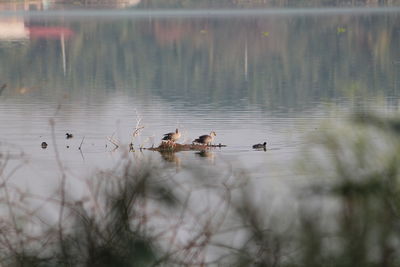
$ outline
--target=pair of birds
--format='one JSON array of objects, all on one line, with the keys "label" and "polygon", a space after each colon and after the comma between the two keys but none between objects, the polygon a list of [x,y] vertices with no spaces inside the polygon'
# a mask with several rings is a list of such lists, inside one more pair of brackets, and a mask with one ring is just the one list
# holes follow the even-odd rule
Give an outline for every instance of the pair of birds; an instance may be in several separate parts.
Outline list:
[{"label": "pair of birds", "polygon": [[[212,142],[216,134],[214,131],[210,131],[212,132],[208,135],[204,135],[200,136],[192,142],[195,143],[200,144],[211,145]],[[169,133],[163,135],[165,136],[161,139],[164,141],[170,141],[174,142],[178,140],[181,136],[181,134],[178,129],[175,130],[177,131]]]},{"label": "pair of birds", "polygon": [[[211,145],[212,142],[216,134],[213,130],[210,134],[211,135],[203,135],[193,141],[193,143],[202,144]],[[181,136],[181,134],[178,129],[175,130],[177,131],[169,133],[163,135],[165,136],[161,139],[164,141],[170,141],[174,142],[178,140]],[[265,149],[266,147],[267,142],[263,142],[265,143],[252,145],[253,149]]]}]

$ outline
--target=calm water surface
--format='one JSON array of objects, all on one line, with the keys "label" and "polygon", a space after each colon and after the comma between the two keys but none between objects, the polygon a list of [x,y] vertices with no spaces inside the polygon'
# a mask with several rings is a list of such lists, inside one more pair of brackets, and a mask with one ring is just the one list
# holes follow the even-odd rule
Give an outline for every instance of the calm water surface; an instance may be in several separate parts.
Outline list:
[{"label": "calm water surface", "polygon": [[[217,135],[215,143],[227,144],[226,148],[213,150],[208,154],[183,152],[170,156],[148,151],[127,154],[133,158],[152,158],[178,170],[183,166],[193,164],[247,168],[255,179],[274,181],[294,181],[299,174],[290,167],[301,155],[301,151],[310,144],[309,134],[322,131],[320,122],[328,119],[336,121],[343,119],[354,109],[372,109],[387,113],[398,110],[400,87],[399,79],[400,63],[400,11],[366,12],[337,12],[329,13],[297,12],[281,14],[258,14],[242,12],[240,16],[228,14],[196,17],[171,15],[167,12],[151,16],[119,15],[110,13],[106,17],[77,15],[73,11],[65,12],[60,16],[31,16],[27,13],[17,15],[3,14],[0,18],[0,82],[7,85],[0,96],[0,153],[18,156],[22,151],[27,162],[12,177],[16,182],[34,178],[33,187],[53,186],[51,179],[57,175],[54,146],[57,146],[64,165],[70,175],[79,178],[96,170],[113,167],[125,155],[122,148],[115,150],[106,137],[113,137],[126,149],[139,117],[144,129],[134,141],[136,147],[158,145],[163,134],[179,128],[184,134],[181,141],[189,143],[199,135],[215,131]],[[267,151],[254,151],[250,146],[265,141],[269,142]],[[56,145],[52,141],[51,118],[55,123]],[[75,134],[73,139],[65,140],[66,132]],[[50,145],[45,151],[40,145],[44,140]],[[83,138],[82,153],[78,149]]]}]

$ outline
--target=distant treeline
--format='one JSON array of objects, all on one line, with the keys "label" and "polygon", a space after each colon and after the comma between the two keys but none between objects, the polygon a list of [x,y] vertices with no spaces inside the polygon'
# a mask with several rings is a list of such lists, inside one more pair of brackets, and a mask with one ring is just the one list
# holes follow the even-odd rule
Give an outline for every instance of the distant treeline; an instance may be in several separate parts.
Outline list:
[{"label": "distant treeline", "polygon": [[318,7],[351,6],[366,6],[389,5],[400,5],[400,0],[217,0],[219,1],[211,0],[72,0],[55,0],[55,2],[70,3],[87,5],[100,4],[112,4],[137,5],[137,7],[146,8],[201,8],[218,7],[222,8],[237,7]]},{"label": "distant treeline", "polygon": [[392,5],[396,5],[400,4],[400,1],[396,0],[222,0],[218,1],[208,0],[203,0],[199,1],[193,0],[142,0],[139,6],[147,8],[174,7],[190,8],[199,7],[248,7],[318,7],[351,6],[361,6]]}]

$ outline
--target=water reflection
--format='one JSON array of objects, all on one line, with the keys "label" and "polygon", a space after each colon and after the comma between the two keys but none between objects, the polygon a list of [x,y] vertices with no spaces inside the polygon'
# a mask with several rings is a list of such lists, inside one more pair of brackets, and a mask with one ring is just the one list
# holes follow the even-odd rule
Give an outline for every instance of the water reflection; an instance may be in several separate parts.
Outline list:
[{"label": "water reflection", "polygon": [[162,159],[168,162],[173,163],[178,167],[179,167],[181,162],[179,157],[177,156],[175,152],[162,151],[158,152],[161,154]]},{"label": "water reflection", "polygon": [[[192,140],[207,129],[218,131],[218,142],[229,145],[220,152],[225,156],[254,166],[273,154],[277,161],[294,157],[308,132],[313,131],[319,119],[342,116],[352,108],[375,108],[385,112],[399,108],[398,45],[400,36],[396,33],[400,15],[393,12],[378,14],[303,15],[267,16],[218,16],[190,18],[180,17],[128,18],[79,18],[68,17],[37,19],[26,16],[0,16],[0,20],[10,32],[0,31],[4,36],[0,38],[0,84],[8,84],[0,96],[0,124],[9,126],[0,128],[0,141],[22,145],[30,155],[46,158],[50,152],[37,151],[40,143],[49,140],[49,118],[56,121],[57,142],[61,145],[65,143],[65,133],[72,131],[77,137],[77,148],[82,137],[92,146],[83,148],[86,162],[109,166],[113,161],[104,156],[106,137],[114,134],[122,144],[129,144],[138,112],[145,126],[141,138],[136,144],[142,144],[152,136],[161,136],[168,129],[183,128],[186,137]],[[266,137],[275,145],[274,153],[255,153],[250,147]],[[69,160],[79,165],[82,160],[77,150],[63,151]],[[180,155],[161,155],[165,160],[177,165],[181,164]],[[193,157],[198,160],[203,156],[207,159],[214,160],[212,153],[203,152]],[[276,163],[269,158],[271,167]]]},{"label": "water reflection", "polygon": [[203,151],[195,152],[196,157],[202,158],[208,162],[210,164],[214,164],[215,162],[215,156],[214,152],[213,152],[209,150],[201,150]]},{"label": "water reflection", "polygon": [[[82,22],[55,20],[46,23],[15,18],[17,26],[9,28],[12,32],[4,36],[2,40],[30,40],[28,46],[5,48],[2,58],[3,72],[2,79],[10,84],[19,84],[25,87],[37,83],[38,77],[45,82],[33,98],[52,90],[52,94],[68,93],[71,98],[80,97],[83,88],[90,95],[113,92],[122,92],[128,95],[136,93],[157,95],[166,101],[187,104],[189,108],[193,105],[210,104],[214,107],[226,106],[255,105],[272,110],[306,109],[321,101],[336,101],[343,97],[374,97],[378,95],[398,97],[399,85],[396,79],[398,65],[397,44],[400,38],[394,33],[400,16],[394,14],[385,16],[344,16],[268,18],[184,19],[123,20],[105,21],[98,19]],[[30,58],[30,64],[25,64],[25,60]]]},{"label": "water reflection", "polygon": [[[19,41],[21,42],[25,40],[29,39],[29,30],[25,24],[25,19],[21,17],[0,17],[0,40],[5,41]],[[22,10],[26,11],[35,10],[44,10],[45,8],[44,1],[40,0],[29,0],[31,1],[11,2],[0,2],[0,11],[13,11]]]},{"label": "water reflection", "polygon": [[195,155],[200,156],[198,157],[212,158],[214,157],[214,153],[210,151],[206,150],[201,150],[203,151],[195,152]]}]

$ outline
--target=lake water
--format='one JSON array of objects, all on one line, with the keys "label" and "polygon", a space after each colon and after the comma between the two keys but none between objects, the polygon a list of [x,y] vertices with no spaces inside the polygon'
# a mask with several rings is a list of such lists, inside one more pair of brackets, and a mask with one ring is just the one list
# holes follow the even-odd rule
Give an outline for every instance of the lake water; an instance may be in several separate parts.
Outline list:
[{"label": "lake water", "polygon": [[[152,12],[134,9],[120,10],[52,10],[36,12],[4,11],[0,12],[0,85],[7,84],[0,94],[0,151],[3,161],[7,154],[13,156],[6,171],[15,181],[39,188],[52,188],[58,180],[51,182],[58,172],[54,147],[56,145],[67,174],[73,177],[87,176],[95,170],[111,168],[123,157],[150,158],[178,171],[183,165],[198,164],[213,167],[246,168],[254,179],[289,182],[295,180],[298,174],[291,166],[301,157],[301,151],[311,143],[310,134],[323,130],[321,122],[327,120],[342,120],[356,109],[371,109],[386,113],[398,110],[400,91],[400,8],[389,8],[234,10],[160,10]],[[125,153],[139,118],[144,128],[134,140],[134,147],[158,145],[163,134],[179,128],[183,133],[180,142],[189,143],[198,136],[214,130],[217,134],[215,142],[225,144],[227,148],[213,149],[209,153],[183,152],[166,156],[150,151]],[[253,151],[252,144],[268,142],[267,151]],[[16,173],[12,173],[12,167],[20,163],[22,151],[24,161]],[[121,147],[115,150],[109,136],[118,141]],[[54,121],[55,144],[52,139],[50,120]],[[72,133],[74,138],[66,140],[65,133]],[[40,148],[43,141],[49,144],[47,149]]]}]

